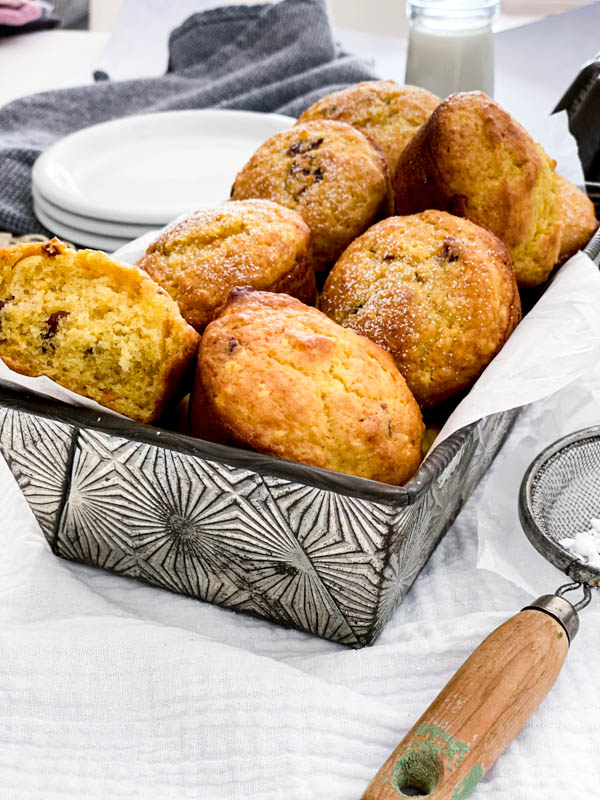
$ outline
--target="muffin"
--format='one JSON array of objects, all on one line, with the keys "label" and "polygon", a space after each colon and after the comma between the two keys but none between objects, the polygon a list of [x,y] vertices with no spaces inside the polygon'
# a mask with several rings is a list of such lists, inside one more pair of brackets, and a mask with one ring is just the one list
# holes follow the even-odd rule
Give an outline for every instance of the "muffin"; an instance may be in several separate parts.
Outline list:
[{"label": "muffin", "polygon": [[585,247],[598,227],[594,206],[591,200],[569,180],[557,174],[556,176],[563,227],[559,257],[561,263],[565,261],[579,250]]},{"label": "muffin", "polygon": [[315,278],[311,255],[310,229],[297,212],[267,200],[229,201],[213,209],[200,211],[166,230],[147,250],[138,264],[178,302],[181,314],[200,333],[212,319],[216,308],[223,304],[234,287],[248,285],[261,290],[287,293],[308,304],[314,304],[316,295]]},{"label": "muffin", "polygon": [[426,211],[412,216],[388,218],[372,227],[346,250],[329,275],[320,299],[320,308],[336,322],[372,340],[390,352],[413,394],[422,407],[434,406],[469,386],[501,348],[520,319],[520,301],[508,251],[497,237],[467,220],[439,211]]},{"label": "muffin", "polygon": [[224,308],[207,327],[202,338],[191,411],[192,432],[203,436],[206,419],[210,428],[220,427],[225,436],[260,452],[340,472],[394,484],[404,483],[418,469],[424,428],[418,406],[389,355],[373,343],[337,325],[320,312],[286,295],[257,292],[249,288],[234,290]]},{"label": "muffin", "polygon": [[331,119],[345,122],[359,128],[371,136],[386,157],[391,174],[395,174],[400,155],[416,131],[429,117],[441,101],[439,97],[422,88],[411,86],[402,86],[391,80],[362,82],[324,97],[305,110],[299,118],[299,123],[320,119]]},{"label": "muffin", "polygon": [[563,226],[553,162],[533,140],[521,125],[482,92],[457,93],[441,103],[409,143],[401,155],[394,181],[398,214],[409,214],[433,208],[447,211],[470,220],[489,229],[504,242],[510,253],[519,286],[529,287],[538,285],[546,279],[558,259]]},{"label": "muffin", "polygon": [[90,250],[74,251],[55,238],[46,243],[16,245],[0,250],[0,357],[11,369],[29,376],[46,376],[69,389],[139,421],[151,422],[158,417],[175,391],[184,372],[194,359],[200,337],[183,319],[176,304],[163,289],[137,268],[118,261],[101,252]]},{"label": "muffin", "polygon": [[300,213],[312,232],[314,265],[317,272],[328,269],[349,243],[380,217],[393,213],[393,203],[389,173],[385,159],[376,145],[362,132],[345,123],[328,120],[318,120],[299,125],[271,137],[256,152],[238,174],[232,188],[231,199],[264,198],[275,201]]}]

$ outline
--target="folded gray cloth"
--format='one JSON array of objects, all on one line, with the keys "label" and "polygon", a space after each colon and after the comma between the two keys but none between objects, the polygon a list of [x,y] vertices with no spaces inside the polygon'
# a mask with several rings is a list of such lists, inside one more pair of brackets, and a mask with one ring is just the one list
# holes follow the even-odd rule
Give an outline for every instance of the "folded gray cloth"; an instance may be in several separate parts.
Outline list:
[{"label": "folded gray cloth", "polygon": [[102,80],[91,86],[52,91],[13,101],[0,109],[0,229],[7,229],[16,234],[44,229],[33,215],[31,192],[31,168],[38,154],[66,134],[93,124],[128,115],[170,110],[212,107],[243,109],[296,115],[318,98],[349,84],[375,77],[370,67],[358,58],[341,52],[332,35],[324,0],[282,0],[276,5],[226,6],[193,15],[171,34],[169,70],[163,77],[117,82]]}]

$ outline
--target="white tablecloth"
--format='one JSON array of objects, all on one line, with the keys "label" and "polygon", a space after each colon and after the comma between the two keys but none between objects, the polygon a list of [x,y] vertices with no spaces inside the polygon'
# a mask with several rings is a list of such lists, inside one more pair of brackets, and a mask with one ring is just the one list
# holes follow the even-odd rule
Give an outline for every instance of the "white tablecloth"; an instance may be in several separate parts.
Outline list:
[{"label": "white tablecloth", "polygon": [[[538,593],[554,591],[560,580],[527,543],[516,519],[516,490],[525,466],[543,445],[565,432],[599,421],[600,376],[567,389],[523,414],[497,461],[456,521],[377,643],[369,649],[354,651],[94,569],[55,559],[3,462],[0,467],[0,796],[3,800],[124,798],[146,800],[248,800],[357,800],[375,771],[462,661],[493,628],[529,602],[530,594],[499,575],[476,567],[479,537],[488,560],[504,537],[506,563],[520,569]],[[582,627],[554,690],[518,738],[477,789],[477,797],[499,800],[562,800],[567,797],[600,798],[600,602],[582,612]]]},{"label": "white tablecloth", "polygon": [[[134,799],[147,800],[357,800],[378,767],[451,675],[486,634],[532,599],[524,585],[538,594],[553,591],[561,579],[526,542],[516,516],[516,491],[526,465],[545,444],[562,434],[600,420],[600,374],[538,404],[523,415],[493,467],[454,524],[378,642],[369,649],[355,651],[93,569],[55,559],[4,463],[0,459],[0,800]],[[493,800],[560,800],[571,797],[600,798],[600,602],[582,613],[582,627],[555,688],[526,728],[476,790],[476,796]],[[478,559],[498,572],[477,568]]]}]

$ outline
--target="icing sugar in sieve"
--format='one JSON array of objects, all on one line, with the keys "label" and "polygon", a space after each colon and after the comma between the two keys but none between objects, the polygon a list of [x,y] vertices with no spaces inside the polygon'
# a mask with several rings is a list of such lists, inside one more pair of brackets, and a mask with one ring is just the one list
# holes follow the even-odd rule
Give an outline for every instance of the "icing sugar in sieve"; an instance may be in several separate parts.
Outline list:
[{"label": "icing sugar in sieve", "polygon": [[597,589],[600,584],[600,457],[600,426],[595,426],[563,437],[545,450],[532,462],[523,479],[519,500],[519,514],[524,531],[532,544],[543,556],[577,583],[582,584],[585,597],[589,595],[588,585]]}]

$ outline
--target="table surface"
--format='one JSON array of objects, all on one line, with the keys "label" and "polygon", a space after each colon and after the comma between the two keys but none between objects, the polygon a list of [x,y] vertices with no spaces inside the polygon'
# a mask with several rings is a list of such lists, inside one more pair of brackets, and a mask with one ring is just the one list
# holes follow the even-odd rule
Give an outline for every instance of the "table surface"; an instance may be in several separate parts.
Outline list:
[{"label": "table surface", "polygon": [[90,82],[92,70],[106,44],[109,37],[107,33],[94,33],[86,31],[53,30],[0,38],[0,106],[18,97],[42,91],[76,85]]}]

